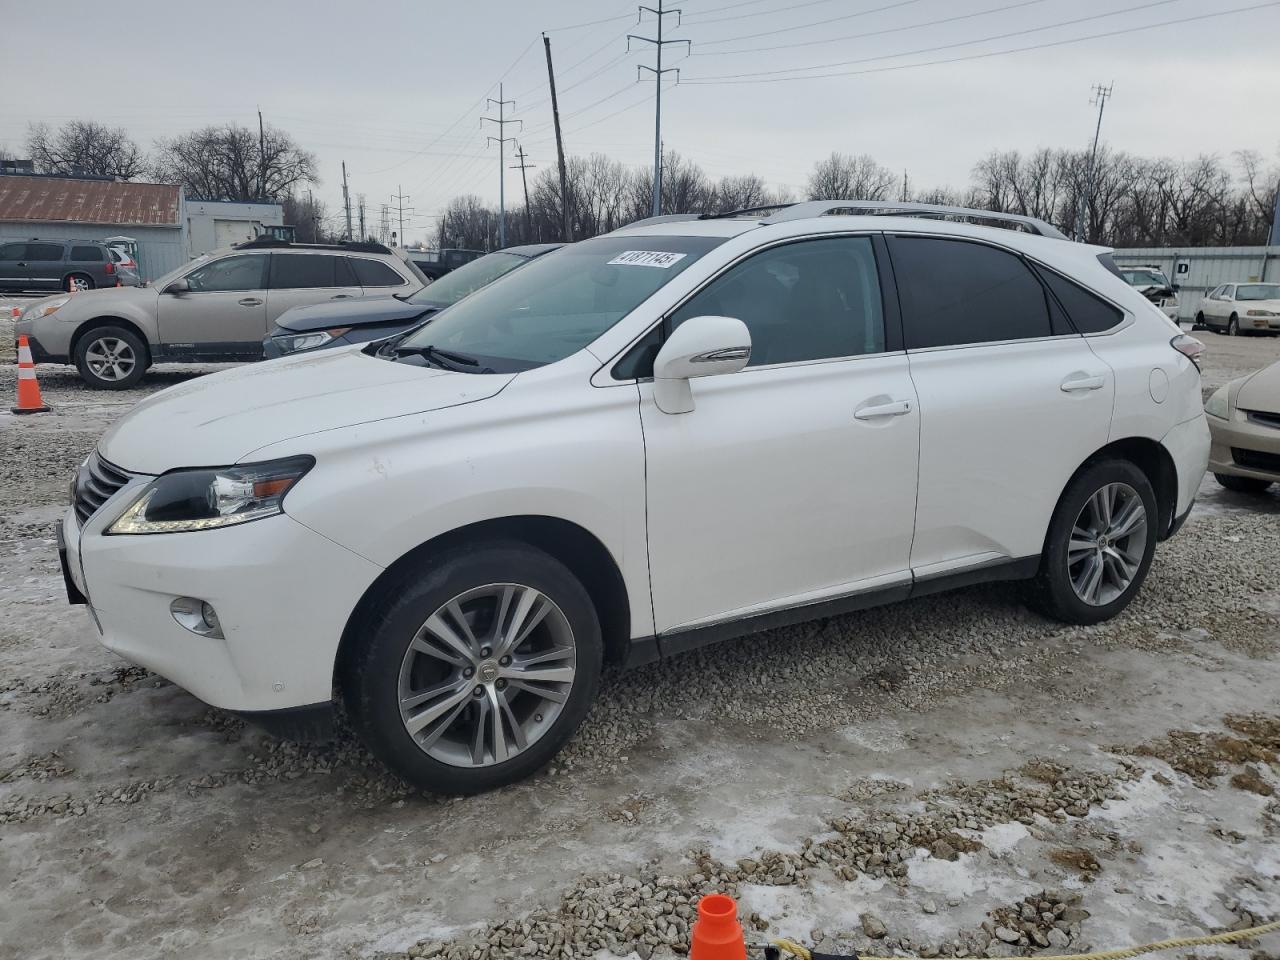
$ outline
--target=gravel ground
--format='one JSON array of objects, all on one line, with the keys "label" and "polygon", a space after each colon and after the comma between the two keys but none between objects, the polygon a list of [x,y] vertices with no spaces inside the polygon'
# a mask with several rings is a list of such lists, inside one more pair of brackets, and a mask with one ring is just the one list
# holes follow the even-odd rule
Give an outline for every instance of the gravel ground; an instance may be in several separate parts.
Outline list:
[{"label": "gravel ground", "polygon": [[[71,470],[108,423],[145,394],[210,368],[167,368],[122,395],[85,391],[71,370],[39,368],[51,415],[0,420],[0,886],[0,957],[346,957],[683,956],[696,896],[713,888],[739,896],[751,940],[782,934],[825,949],[936,956],[1015,956],[1097,949],[1280,917],[1280,706],[1280,591],[1272,574],[1280,548],[1280,494],[1244,498],[1207,482],[1185,531],[1162,546],[1140,599],[1118,620],[1093,628],[1064,628],[1026,612],[1014,587],[991,585],[778,631],[608,677],[586,725],[554,766],[531,781],[478,798],[421,797],[381,769],[348,735],[321,746],[277,741],[100,648],[82,611],[66,607],[51,536]],[[1206,388],[1280,358],[1280,341],[1206,335]],[[1280,955],[1274,939],[1205,955],[1260,958]],[[0,367],[0,390],[13,395],[13,367]],[[0,325],[0,351],[11,350],[9,330]]]}]

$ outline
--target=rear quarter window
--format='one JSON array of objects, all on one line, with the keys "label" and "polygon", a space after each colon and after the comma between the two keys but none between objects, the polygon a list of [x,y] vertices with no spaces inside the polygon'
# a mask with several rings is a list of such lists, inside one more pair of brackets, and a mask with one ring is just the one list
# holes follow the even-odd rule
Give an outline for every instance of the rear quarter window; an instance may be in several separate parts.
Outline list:
[{"label": "rear quarter window", "polygon": [[1075,330],[1082,334],[1103,332],[1118,326],[1125,317],[1121,310],[1075,283],[1044,267],[1036,265],[1036,270],[1066,314]]},{"label": "rear quarter window", "polygon": [[350,258],[349,262],[354,269],[357,282],[363,287],[382,287],[399,286],[405,284],[406,280],[390,267],[382,262],[370,259],[358,258]]}]

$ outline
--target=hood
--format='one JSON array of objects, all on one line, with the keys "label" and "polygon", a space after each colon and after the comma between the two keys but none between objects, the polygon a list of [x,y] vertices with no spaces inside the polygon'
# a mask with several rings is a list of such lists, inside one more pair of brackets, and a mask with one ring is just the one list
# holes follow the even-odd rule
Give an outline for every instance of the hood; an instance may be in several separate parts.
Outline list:
[{"label": "hood", "polygon": [[266,445],[323,431],[444,408],[492,397],[506,386],[516,374],[489,375],[460,373],[376,359],[353,348],[311,353],[240,367],[188,381],[148,397],[112,426],[98,446],[104,458],[128,471],[156,474],[180,467],[218,466],[236,463]]},{"label": "hood", "polygon": [[1271,413],[1280,413],[1280,362],[1276,362],[1249,376],[1238,389],[1235,400],[1237,409]]},{"label": "hood", "polygon": [[107,302],[127,302],[133,304],[147,304],[155,300],[157,293],[153,288],[138,286],[128,286],[116,287],[112,286],[69,294],[61,292],[25,304],[24,311],[33,310],[47,301],[70,296],[70,300],[62,309],[61,316],[65,318],[77,309],[86,309],[92,314],[100,311]]},{"label": "hood", "polygon": [[392,296],[380,296],[355,300],[342,301],[295,307],[283,312],[277,320],[278,327],[297,332],[330,329],[336,327],[384,323],[412,319],[435,308],[427,304],[407,303]]}]

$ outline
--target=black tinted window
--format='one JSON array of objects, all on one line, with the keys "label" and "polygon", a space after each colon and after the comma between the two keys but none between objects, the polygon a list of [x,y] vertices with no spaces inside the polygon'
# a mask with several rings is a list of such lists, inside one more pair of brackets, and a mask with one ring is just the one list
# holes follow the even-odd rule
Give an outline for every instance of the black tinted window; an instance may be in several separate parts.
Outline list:
[{"label": "black tinted window", "polygon": [[882,305],[872,241],[865,237],[834,237],[782,245],[762,252],[729,269],[680,308],[671,318],[671,327],[698,315],[722,315],[740,318],[751,332],[752,350],[749,366],[755,366],[883,352],[884,348]]},{"label": "black tinted window", "polygon": [[11,244],[0,245],[0,261],[16,262],[25,259],[25,254],[26,244],[22,243],[9,243]]},{"label": "black tinted window", "polygon": [[1063,277],[1049,270],[1037,266],[1037,270],[1056,299],[1065,311],[1073,327],[1080,333],[1093,333],[1108,330],[1119,324],[1123,319],[1122,311]]},{"label": "black tinted window", "polygon": [[374,260],[359,258],[352,258],[348,261],[354,269],[357,283],[365,287],[374,287],[397,286],[404,284],[404,279],[384,263]]},{"label": "black tinted window", "polygon": [[102,248],[91,246],[73,246],[71,249],[70,260],[78,262],[101,262],[105,260]]},{"label": "black tinted window", "polygon": [[271,287],[276,288],[311,288],[335,286],[335,273],[337,261],[346,259],[338,256],[301,254],[285,254],[277,253],[272,256],[272,276]]},{"label": "black tinted window", "polygon": [[26,257],[30,261],[62,261],[64,248],[61,244],[43,243],[28,243]]},{"label": "black tinted window", "polygon": [[186,278],[192,292],[213,292],[255,290],[263,288],[263,269],[266,258],[260,255],[239,255],[215,260],[187,274]]},{"label": "black tinted window", "polygon": [[1045,337],[1051,335],[1052,328],[1043,287],[1018,256],[980,243],[921,237],[895,237],[891,239],[891,251],[902,309],[906,347],[910,349]]}]

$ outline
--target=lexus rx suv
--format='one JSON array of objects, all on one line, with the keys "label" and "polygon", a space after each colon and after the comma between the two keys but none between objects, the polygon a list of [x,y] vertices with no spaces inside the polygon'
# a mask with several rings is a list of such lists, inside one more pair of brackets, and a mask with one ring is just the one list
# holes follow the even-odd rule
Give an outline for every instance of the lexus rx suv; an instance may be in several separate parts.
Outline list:
[{"label": "lexus rx suv", "polygon": [[1199,345],[1117,275],[1106,250],[1070,242],[1038,220],[956,209],[841,201],[806,203],[712,218],[662,217],[563,248],[479,289],[406,337],[228,370],[154,394],[111,427],[79,470],[59,535],[69,598],[86,606],[100,642],[213,704],[281,726],[315,727],[339,698],[364,742],[403,777],[428,789],[465,794],[527,777],[553,758],[586,716],[606,661],[641,664],[735,636],[982,581],[1028,579],[1037,608],[1066,623],[1093,624],[1119,614],[1142,586],[1158,547],[1189,515],[1210,449],[1197,364]]}]

